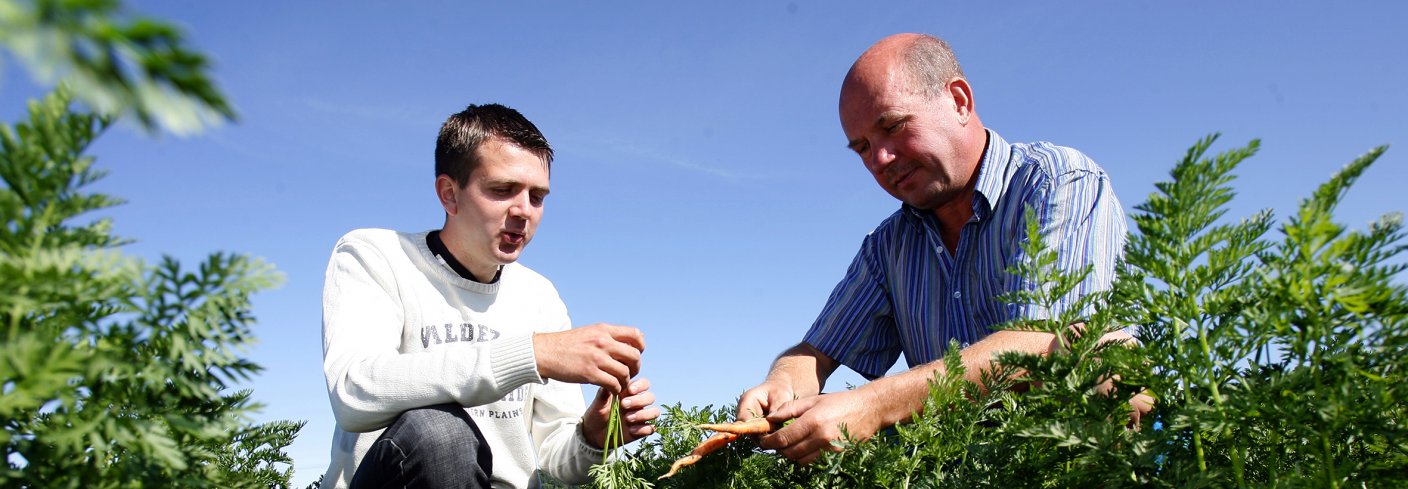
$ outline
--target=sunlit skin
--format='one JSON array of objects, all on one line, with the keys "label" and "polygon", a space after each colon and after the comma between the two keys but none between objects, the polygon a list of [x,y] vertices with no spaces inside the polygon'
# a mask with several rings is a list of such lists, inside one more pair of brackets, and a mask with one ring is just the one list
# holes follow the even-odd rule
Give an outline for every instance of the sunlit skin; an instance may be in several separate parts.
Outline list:
[{"label": "sunlit skin", "polygon": [[[913,85],[901,67],[902,49],[919,36],[901,33],[878,42],[858,58],[843,82],[839,106],[840,118],[848,148],[855,152],[880,186],[897,199],[919,209],[932,211],[938,219],[943,244],[950,250],[956,249],[962,228],[972,216],[972,200],[987,135],[974,110],[973,90],[962,76],[948,79],[936,95],[930,97]],[[790,423],[760,439],[760,445],[804,465],[813,462],[825,451],[839,450],[830,441],[842,438],[842,425],[853,438],[865,440],[884,427],[904,422],[921,408],[935,374],[945,370],[942,361],[931,362],[891,376],[880,378],[854,389],[819,395],[827,379],[840,363],[805,342],[791,348],[778,357],[764,382],[742,394],[737,408],[740,420],[764,416],[773,424]],[[1004,351],[1043,353],[1052,348],[1053,334],[1022,331],[998,331],[960,351],[968,381],[979,383],[992,358]],[[1145,395],[1132,400],[1135,421],[1153,402]],[[1128,340],[1128,335],[1118,332],[1105,336],[1104,340]]]},{"label": "sunlit skin", "polygon": [[933,211],[943,225],[945,244],[954,248],[958,231],[971,216],[972,195],[986,139],[986,133],[975,111],[972,89],[964,78],[956,77],[944,82],[942,92],[931,97],[913,83],[900,65],[901,49],[913,38],[901,35],[882,41],[859,58],[843,82],[839,107],[841,125],[849,148],[859,156],[863,164],[880,186],[895,198],[916,208]]},{"label": "sunlit skin", "polygon": [[477,148],[480,164],[471,173],[466,185],[460,186],[446,174],[436,178],[436,190],[446,214],[446,221],[440,235],[446,246],[460,263],[483,283],[494,279],[500,266],[515,262],[533,237],[543,215],[544,203],[549,191],[549,172],[547,163],[532,152],[497,139],[491,139]]},{"label": "sunlit skin", "polygon": [[[436,179],[436,191],[447,217],[440,235],[451,254],[482,283],[494,280],[500,267],[516,261],[532,239],[543,215],[545,201],[550,191],[548,164],[530,151],[497,139],[490,139],[476,149],[480,163],[471,173],[465,185],[461,186],[445,174]],[[640,356],[645,347],[644,336],[637,328],[600,323],[553,333],[534,334],[533,343],[539,374],[544,378],[603,386],[583,417],[583,433],[588,443],[597,448],[603,447],[610,408],[609,393],[620,393],[625,443],[655,432],[650,424],[660,414],[647,378],[632,379],[639,370]]]}]

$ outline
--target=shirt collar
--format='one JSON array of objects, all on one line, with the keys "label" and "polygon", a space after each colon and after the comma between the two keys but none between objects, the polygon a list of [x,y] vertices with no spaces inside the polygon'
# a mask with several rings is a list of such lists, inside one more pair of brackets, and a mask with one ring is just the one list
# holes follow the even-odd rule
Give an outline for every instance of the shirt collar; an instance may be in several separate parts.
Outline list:
[{"label": "shirt collar", "polygon": [[989,129],[985,129],[987,140],[983,157],[980,163],[978,178],[975,188],[973,208],[974,214],[985,220],[991,216],[996,204],[1001,198],[1007,189],[1011,168],[1010,162],[1011,154],[1011,146],[995,132]]}]

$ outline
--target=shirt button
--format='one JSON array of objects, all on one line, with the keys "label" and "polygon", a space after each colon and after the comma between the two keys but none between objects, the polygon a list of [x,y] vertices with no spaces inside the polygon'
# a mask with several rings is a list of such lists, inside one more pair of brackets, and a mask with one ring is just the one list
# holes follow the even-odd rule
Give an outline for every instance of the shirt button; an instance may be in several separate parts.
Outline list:
[{"label": "shirt button", "polygon": [[954,291],[952,295],[954,299],[960,299],[961,297],[961,292],[959,291]]}]

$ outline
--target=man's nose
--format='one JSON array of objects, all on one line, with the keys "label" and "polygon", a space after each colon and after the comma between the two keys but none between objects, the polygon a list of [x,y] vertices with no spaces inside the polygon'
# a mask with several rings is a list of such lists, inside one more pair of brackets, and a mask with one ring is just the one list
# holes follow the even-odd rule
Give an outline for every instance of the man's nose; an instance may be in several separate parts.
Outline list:
[{"label": "man's nose", "polygon": [[514,198],[509,210],[509,217],[519,219],[528,219],[531,215],[532,211],[532,207],[528,193],[524,192]]},{"label": "man's nose", "polygon": [[896,159],[895,155],[889,145],[885,144],[876,144],[872,146],[869,157],[869,166],[872,171],[877,173],[882,172]]}]

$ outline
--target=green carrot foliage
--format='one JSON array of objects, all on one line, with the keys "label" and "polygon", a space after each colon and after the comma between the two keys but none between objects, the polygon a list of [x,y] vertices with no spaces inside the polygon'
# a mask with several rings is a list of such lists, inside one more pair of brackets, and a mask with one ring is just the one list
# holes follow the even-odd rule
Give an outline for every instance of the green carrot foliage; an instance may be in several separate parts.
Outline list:
[{"label": "green carrot foliage", "polygon": [[[1258,141],[1209,157],[1216,135],[1198,141],[1131,216],[1135,225],[1126,245],[1124,260],[1111,291],[1087,297],[1049,317],[1034,317],[1001,327],[1051,333],[1059,346],[1047,356],[1006,352],[983,375],[984,390],[965,379],[954,344],[923,408],[909,421],[862,442],[842,440],[818,462],[804,468],[756,447],[747,437],[656,486],[661,488],[1206,487],[1405,487],[1408,475],[1408,291],[1402,283],[1405,245],[1401,214],[1390,213],[1358,231],[1334,221],[1335,206],[1386,148],[1379,147],[1352,161],[1310,195],[1287,220],[1278,224],[1269,210],[1236,220],[1227,218],[1235,169],[1258,150]],[[646,480],[665,472],[671,460],[687,453],[704,436],[692,425],[733,418],[730,408],[688,408],[668,406],[653,436],[629,454],[631,471]],[[1030,217],[1024,262],[1011,269],[1037,286],[1005,297],[1036,311],[1052,311],[1089,270],[1061,270]],[[1141,392],[1157,400],[1152,411],[1132,424],[1129,398]],[[1101,342],[1101,335],[1122,329],[1136,333],[1137,343]],[[1091,304],[1095,314],[1079,316]]]}]

